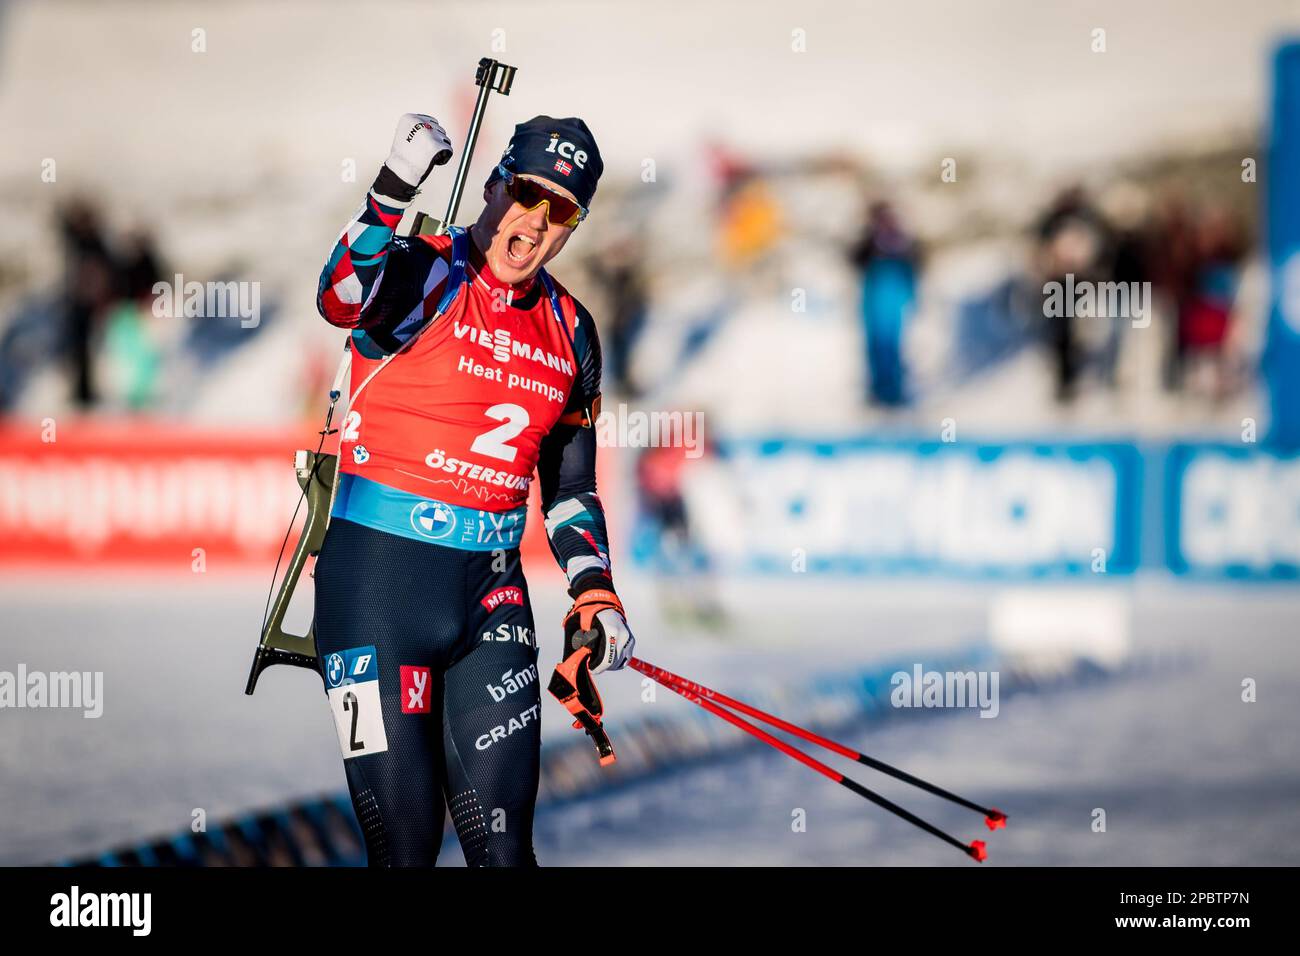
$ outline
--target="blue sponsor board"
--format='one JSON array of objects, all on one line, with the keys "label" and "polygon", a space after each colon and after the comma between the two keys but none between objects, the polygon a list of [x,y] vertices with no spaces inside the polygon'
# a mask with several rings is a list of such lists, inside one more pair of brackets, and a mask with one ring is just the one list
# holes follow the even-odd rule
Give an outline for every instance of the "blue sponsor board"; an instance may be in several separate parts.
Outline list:
[{"label": "blue sponsor board", "polygon": [[1240,444],[1185,443],[1169,446],[1165,459],[1163,499],[1164,561],[1173,573],[1204,578],[1300,580],[1300,452],[1284,452]]},{"label": "blue sponsor board", "polygon": [[1269,386],[1271,419],[1269,439],[1273,445],[1293,449],[1300,448],[1300,178],[1295,171],[1300,168],[1300,42],[1281,45],[1274,59],[1272,119],[1266,177],[1268,254],[1271,283],[1271,303],[1262,368]]},{"label": "blue sponsor board", "polygon": [[682,570],[706,568],[725,573],[889,575],[898,574],[1022,580],[1130,575],[1139,570],[1157,570],[1197,579],[1300,581],[1300,453],[1252,444],[1201,442],[1149,445],[1126,442],[1023,442],[971,444],[856,438],[827,441],[781,438],[721,442],[718,454],[684,469],[682,489],[694,555],[686,562],[669,554],[656,527],[642,521],[632,553],[636,559]]},{"label": "blue sponsor board", "polygon": [[1038,443],[966,444],[866,439],[824,441],[783,438],[724,442],[720,456],[688,477],[683,487],[694,543],[717,570],[768,573],[933,573],[959,576],[1029,578],[1099,573],[1130,575],[1140,563],[1142,455],[1129,443]]}]

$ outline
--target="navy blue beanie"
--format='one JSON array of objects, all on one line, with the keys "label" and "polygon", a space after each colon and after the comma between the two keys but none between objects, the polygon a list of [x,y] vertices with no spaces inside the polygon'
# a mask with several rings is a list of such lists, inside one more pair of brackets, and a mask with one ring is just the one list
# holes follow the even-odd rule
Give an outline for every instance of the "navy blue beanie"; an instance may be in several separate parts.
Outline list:
[{"label": "navy blue beanie", "polygon": [[[593,135],[584,122],[576,117],[560,118],[539,115],[515,127],[514,133],[499,162],[502,167],[514,173],[537,176],[568,189],[583,207],[589,207],[596,190],[597,182],[603,170],[603,163]],[[500,178],[495,166],[485,185],[489,186]]]}]

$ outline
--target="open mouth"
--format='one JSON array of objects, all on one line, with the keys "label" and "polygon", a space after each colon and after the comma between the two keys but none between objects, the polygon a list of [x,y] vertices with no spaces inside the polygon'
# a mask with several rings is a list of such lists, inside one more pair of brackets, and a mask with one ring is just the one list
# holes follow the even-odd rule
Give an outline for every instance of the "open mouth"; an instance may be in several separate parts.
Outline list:
[{"label": "open mouth", "polygon": [[537,241],[531,237],[523,234],[514,234],[509,238],[506,248],[507,258],[512,265],[523,266],[531,259],[537,247]]}]

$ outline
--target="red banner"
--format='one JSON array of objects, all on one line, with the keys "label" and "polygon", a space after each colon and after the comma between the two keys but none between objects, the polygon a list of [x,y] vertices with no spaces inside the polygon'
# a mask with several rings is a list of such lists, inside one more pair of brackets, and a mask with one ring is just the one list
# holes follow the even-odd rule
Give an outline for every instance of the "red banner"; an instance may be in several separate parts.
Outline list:
[{"label": "red banner", "polygon": [[[292,466],[295,449],[316,446],[318,438],[310,426],[294,429],[203,428],[191,424],[79,421],[0,423],[0,566],[50,566],[196,570],[199,561],[207,571],[265,569],[270,575],[300,494]],[[523,546],[526,566],[533,575],[555,570],[537,508],[535,484]]]}]

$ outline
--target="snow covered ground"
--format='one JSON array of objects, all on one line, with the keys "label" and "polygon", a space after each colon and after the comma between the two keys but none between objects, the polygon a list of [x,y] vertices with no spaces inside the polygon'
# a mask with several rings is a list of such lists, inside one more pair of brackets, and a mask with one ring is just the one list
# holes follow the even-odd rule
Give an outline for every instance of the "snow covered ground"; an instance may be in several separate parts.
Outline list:
[{"label": "snow covered ground", "polygon": [[[914,710],[843,733],[848,744],[1009,812],[1013,824],[989,838],[991,861],[1000,864],[1295,864],[1300,861],[1300,653],[1292,640],[1300,599],[1293,589],[1185,586],[1151,578],[1132,587],[1134,671],[1121,678],[1069,688],[1007,696],[996,719]],[[0,742],[0,864],[34,863],[74,857],[188,829],[193,808],[204,808],[210,822],[344,787],[336,742],[316,679],[304,671],[272,670],[251,699],[241,694],[262,603],[261,582],[229,580],[141,588],[81,582],[5,588],[0,668],[103,670],[106,708],[98,720],[65,711],[5,711]],[[960,855],[783,757],[751,749],[735,756],[543,811],[537,823],[537,853],[544,864],[961,864]],[[962,647],[983,632],[991,592],[984,586],[915,582],[801,585],[738,583],[722,590],[735,619],[727,637],[671,632],[658,618],[652,596],[628,577],[626,591],[644,658],[743,697],[746,689],[860,668],[902,655]],[[979,818],[855,766],[841,769],[967,839],[986,837]],[[613,727],[654,707],[670,715],[692,705],[663,691],[647,705],[637,678],[628,673],[608,676],[602,686]],[[544,670],[553,664],[562,594],[535,585]],[[574,736],[559,706],[546,696],[542,731],[549,742]],[[1241,702],[1241,680],[1258,680],[1259,702]],[[1095,807],[1107,812],[1106,833],[1090,830]],[[796,807],[807,813],[806,833],[790,828]],[[442,862],[459,866],[460,852],[449,839]]]}]

